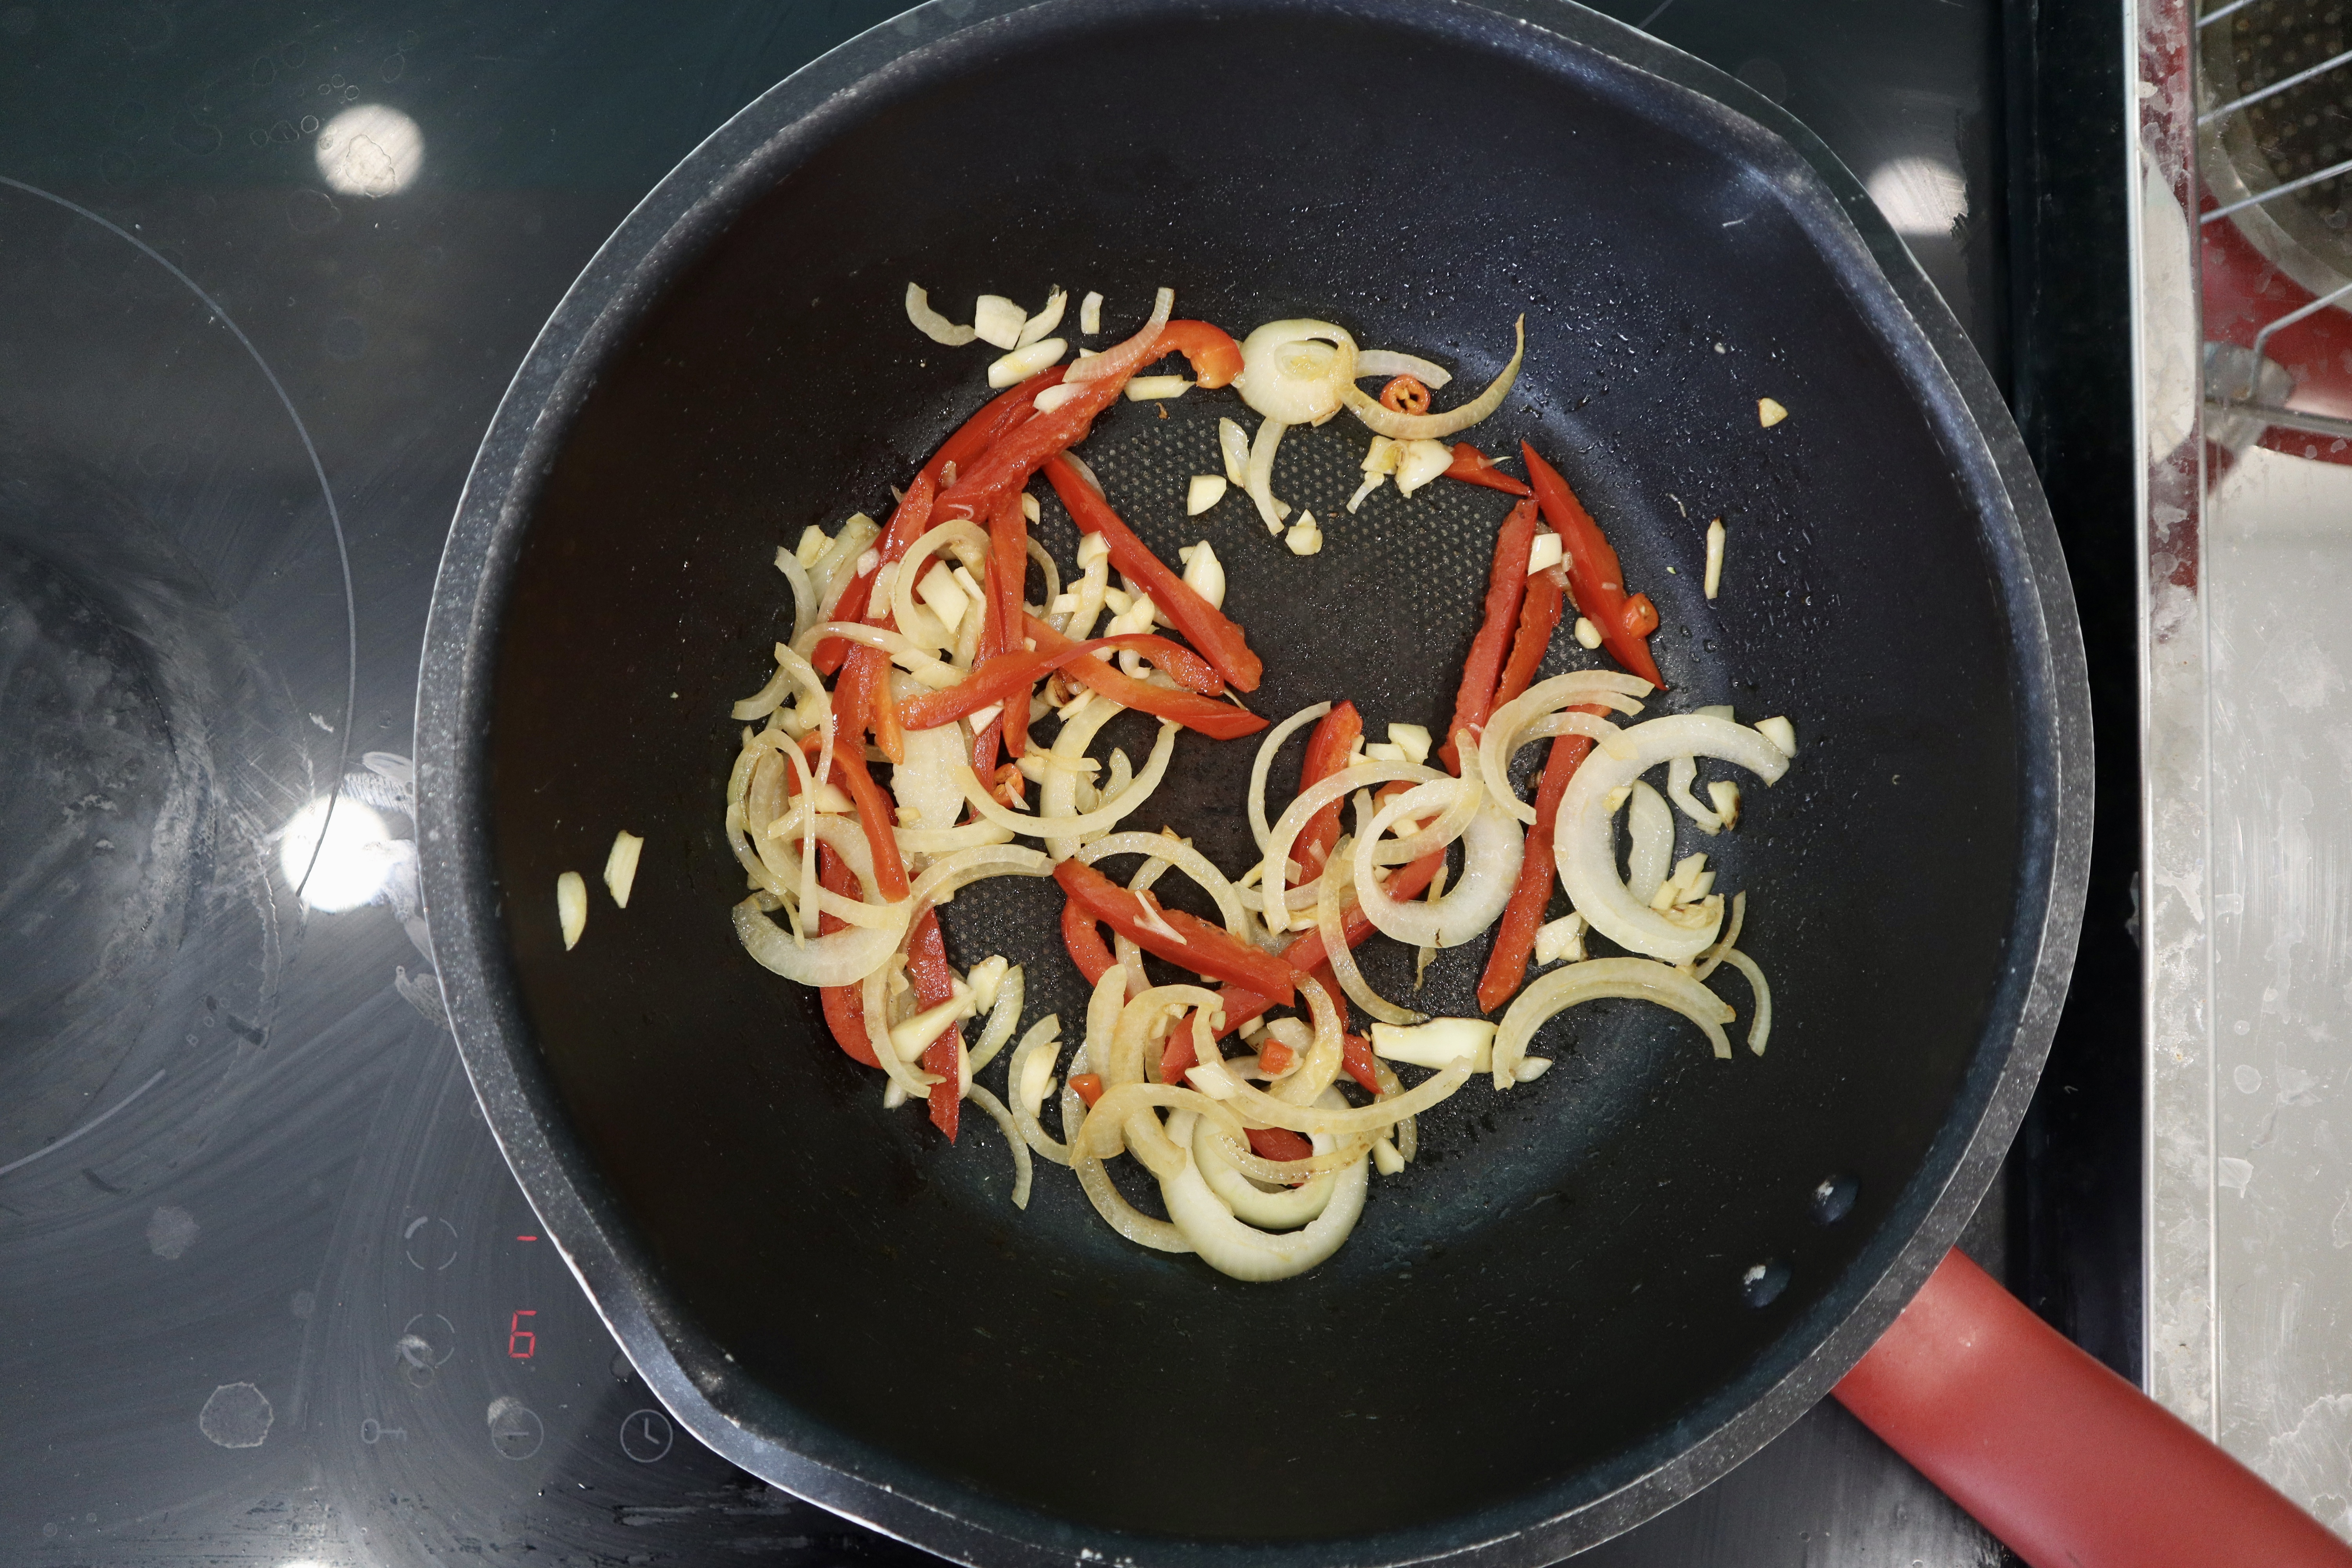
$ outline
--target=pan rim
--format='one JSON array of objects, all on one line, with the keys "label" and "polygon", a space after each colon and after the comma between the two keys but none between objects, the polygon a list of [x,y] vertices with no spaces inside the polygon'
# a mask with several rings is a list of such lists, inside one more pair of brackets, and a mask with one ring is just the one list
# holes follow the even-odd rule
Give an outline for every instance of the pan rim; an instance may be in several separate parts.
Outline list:
[{"label": "pan rim", "polygon": [[1581,1500],[1535,1492],[1444,1523],[1348,1539],[1265,1543],[1185,1541],[1077,1525],[986,1494],[808,1425],[760,1388],[673,1308],[565,1120],[540,1063],[506,957],[489,850],[486,747],[499,622],[539,488],[604,362],[676,275],[803,149],[821,142],[820,111],[969,28],[1054,23],[1078,12],[1157,13],[1183,0],[932,0],[813,61],[740,110],[658,183],[599,249],[543,327],[498,407],[461,495],[428,616],[416,720],[422,889],[460,1056],[509,1165],[593,1304],[664,1405],[720,1456],[803,1497],[932,1552],[990,1568],[1082,1557],[1219,1566],[1275,1553],[1286,1563],[1367,1565],[1448,1560],[1511,1568],[1552,1561],[1631,1528],[1717,1479],[1787,1428],[1858,1361],[1941,1260],[1980,1199],[2029,1103],[2067,986],[2088,872],[2091,800],[2089,702],[2079,627],[2056,531],[2016,426],[1958,324],[1852,173],[1791,116],[1723,72],[1569,0],[1295,0],[1304,8],[1518,33],[1526,48],[1597,53],[1706,104],[1727,132],[1775,154],[1784,198],[1820,247],[1885,286],[1855,296],[1883,338],[1923,341],[1932,353],[1909,369],[1927,416],[1982,509],[1982,542],[1998,572],[2019,689],[2021,842],[2007,945],[2011,962],[1958,1100],[1896,1208],[1850,1273],[1876,1279],[1829,1326],[1801,1320],[1784,1339],[1813,1342],[1772,1384],[1656,1464]]}]

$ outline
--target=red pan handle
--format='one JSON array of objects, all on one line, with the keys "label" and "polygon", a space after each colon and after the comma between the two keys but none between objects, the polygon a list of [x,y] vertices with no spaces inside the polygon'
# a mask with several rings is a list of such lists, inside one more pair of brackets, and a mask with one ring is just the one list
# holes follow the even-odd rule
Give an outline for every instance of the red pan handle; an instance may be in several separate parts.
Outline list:
[{"label": "red pan handle", "polygon": [[2352,1568],[2352,1550],[2251,1471],[2055,1331],[1956,1249],[1885,1335],[1832,1392],[1842,1404],[2034,1568],[2213,1568],[2219,1564],[2263,1564],[2266,1568]]}]

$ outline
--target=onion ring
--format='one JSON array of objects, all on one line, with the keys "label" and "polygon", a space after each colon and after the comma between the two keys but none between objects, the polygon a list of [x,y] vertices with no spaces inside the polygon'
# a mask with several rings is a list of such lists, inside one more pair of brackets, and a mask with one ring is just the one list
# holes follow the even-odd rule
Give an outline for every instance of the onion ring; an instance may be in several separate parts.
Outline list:
[{"label": "onion ring", "polygon": [[1655,1002],[1682,1014],[1705,1031],[1716,1058],[1730,1060],[1731,1049],[1721,1026],[1736,1016],[1732,1009],[1686,973],[1650,959],[1620,957],[1583,961],[1548,972],[1528,985],[1513,1003],[1499,1024],[1490,1059],[1494,1087],[1500,1091],[1516,1084],[1516,1072],[1535,1033],[1556,1014],[1580,1002],[1611,995]]},{"label": "onion ring", "polygon": [[1515,327],[1515,352],[1500,374],[1477,398],[1453,410],[1425,415],[1409,415],[1387,408],[1348,379],[1339,392],[1347,407],[1374,432],[1401,440],[1446,437],[1478,423],[1499,408],[1515,382],[1524,359],[1525,326],[1523,313]]}]

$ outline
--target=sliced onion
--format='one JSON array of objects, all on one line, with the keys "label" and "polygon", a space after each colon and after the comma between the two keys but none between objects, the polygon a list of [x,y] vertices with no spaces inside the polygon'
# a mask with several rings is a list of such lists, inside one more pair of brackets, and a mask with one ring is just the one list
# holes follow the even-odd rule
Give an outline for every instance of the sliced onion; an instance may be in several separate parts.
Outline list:
[{"label": "sliced onion", "polygon": [[1670,809],[1648,783],[1637,781],[1633,786],[1626,816],[1631,844],[1626,887],[1633,900],[1647,907],[1666,878],[1673,857],[1675,827]]},{"label": "sliced onion", "polygon": [[[1517,882],[1525,837],[1516,823],[1489,797],[1481,805],[1465,835],[1465,866],[1456,889],[1434,902],[1404,902],[1390,896],[1373,876],[1372,850],[1381,832],[1393,821],[1434,805],[1436,785],[1423,784],[1399,796],[1375,815],[1352,859],[1357,895],[1364,915],[1382,932],[1414,946],[1456,947],[1486,931],[1502,912]],[[1463,779],[1455,787],[1466,791],[1480,790],[1474,777]]]},{"label": "sliced onion", "polygon": [[1036,1115],[1036,1107],[1024,1091],[1031,1058],[1039,1051],[1046,1052],[1049,1064],[1059,1050],[1059,1017],[1050,1016],[1031,1027],[1015,1047],[1008,1067],[1007,1089],[1010,1109],[1016,1127],[1032,1150],[1051,1163],[1066,1167],[1071,1163],[1067,1146],[1046,1133]]},{"label": "sliced onion", "polygon": [[819,720],[830,712],[830,699],[822,680],[809,662],[786,643],[777,643],[773,648],[777,668],[774,677],[760,692],[733,705],[730,717],[741,721],[764,718],[782,705],[786,693],[796,686],[810,696]]},{"label": "sliced onion", "polygon": [[861,999],[869,1047],[896,1089],[904,1098],[920,1100],[927,1096],[929,1085],[939,1080],[933,1075],[920,1071],[898,1055],[890,1038],[888,982],[902,954],[898,955],[888,963],[867,975],[862,983]]},{"label": "sliced onion", "polygon": [[1184,872],[1211,895],[1230,934],[1246,941],[1249,933],[1248,914],[1231,881],[1195,847],[1167,834],[1128,832],[1110,835],[1094,841],[1080,849],[1076,858],[1084,864],[1093,865],[1104,858],[1125,854],[1138,854],[1167,863]]},{"label": "sliced onion", "polygon": [[1728,1060],[1732,1052],[1721,1026],[1734,1018],[1733,1009],[1684,972],[1648,959],[1622,957],[1583,961],[1548,972],[1530,984],[1511,1005],[1500,1024],[1491,1052],[1493,1085],[1499,1090],[1511,1087],[1528,1043],[1545,1022],[1565,1008],[1599,997],[1623,997],[1655,1002],[1686,1016],[1705,1032],[1716,1057]]},{"label": "sliced onion", "polygon": [[1076,361],[1065,374],[1065,383],[1085,383],[1113,377],[1123,380],[1156,357],[1153,351],[1172,312],[1174,290],[1164,287],[1158,289],[1153,312],[1142,329],[1133,336],[1104,353]]},{"label": "sliced onion", "polygon": [[1011,1199],[1015,1207],[1025,1210],[1032,1186],[1033,1168],[1027,1143],[1008,1108],[990,1091],[966,1079],[964,1096],[995,1121],[1007,1142],[1014,1166],[1015,1176]]},{"label": "sliced onion", "polygon": [[[1412,1025],[1425,1021],[1426,1016],[1389,1001],[1377,994],[1363,977],[1346,938],[1339,892],[1339,879],[1328,874],[1319,879],[1320,892],[1318,906],[1318,925],[1322,936],[1324,955],[1344,992],[1356,1005],[1375,1018],[1395,1025]],[[1354,841],[1344,839],[1333,847],[1332,863],[1339,864],[1342,855],[1351,854]]]},{"label": "sliced onion", "polygon": [[[1078,783],[1084,775],[1074,764],[1084,759],[1097,731],[1116,715],[1126,710],[1121,705],[1097,696],[1073,717],[1065,719],[1050,753],[1064,765],[1051,770],[1040,787],[1039,820],[1065,819],[1076,815],[1076,800]],[[1056,831],[1045,839],[1048,853],[1059,859],[1070,858],[1081,846],[1081,836]],[[1096,568],[1089,567],[1089,581]]]},{"label": "sliced onion", "polygon": [[1786,773],[1790,758],[1758,731],[1729,721],[1695,713],[1657,718],[1622,730],[1615,746],[1597,748],[1576,771],[1563,797],[1555,833],[1555,857],[1568,897],[1596,930],[1625,948],[1675,963],[1689,963],[1715,939],[1714,922],[1696,927],[1679,923],[1635,899],[1617,876],[1607,797],[1650,768],[1678,755],[1711,756],[1747,768],[1770,784]]},{"label": "sliced onion", "polygon": [[973,1077],[989,1066],[1011,1038],[1025,1001],[1025,973],[1024,966],[1013,965],[1001,979],[989,1016],[977,1042],[971,1047],[971,1061],[962,1079],[969,1091]]},{"label": "sliced onion", "polygon": [[1318,423],[1338,410],[1344,388],[1350,386],[1357,371],[1358,352],[1353,338],[1343,329],[1327,321],[1295,318],[1267,323],[1253,331],[1240,344],[1244,366],[1232,384],[1246,404],[1264,417],[1288,425]]},{"label": "sliced onion", "polygon": [[890,789],[896,803],[911,819],[897,829],[902,850],[915,847],[907,841],[910,831],[930,835],[929,854],[955,846],[936,837],[940,833],[962,831],[954,826],[961,812],[962,795],[954,772],[955,760],[968,753],[960,728],[952,724],[905,731],[905,760],[892,769]]},{"label": "sliced onion", "polygon": [[1271,1097],[1297,1107],[1311,1104],[1337,1079],[1344,1058],[1344,1022],[1339,1007],[1320,984],[1310,976],[1301,974],[1296,986],[1310,1013],[1316,1036],[1294,1072],[1275,1086]]},{"label": "sliced onion", "polygon": [[1440,413],[1413,416],[1388,408],[1357,386],[1351,378],[1339,389],[1348,408],[1373,431],[1401,440],[1445,437],[1476,424],[1496,412],[1515,382],[1524,358],[1524,314],[1517,323],[1515,351],[1506,367],[1477,398],[1454,409]]},{"label": "sliced onion", "polygon": [[[1014,835],[992,823],[982,821],[942,829],[897,828],[894,835],[903,854],[929,856],[943,855],[968,848],[1011,842]],[[927,731],[908,731],[910,757],[915,737]]]},{"label": "sliced onion", "polygon": [[905,300],[906,312],[911,323],[933,341],[946,346],[956,347],[965,346],[976,340],[977,332],[972,326],[955,324],[929,305],[926,290],[910,281],[908,286]]},{"label": "sliced onion", "polygon": [[1721,962],[1727,963],[1739,971],[1749,982],[1754,996],[1755,1009],[1746,1040],[1753,1055],[1761,1056],[1765,1051],[1771,1029],[1772,1005],[1770,990],[1761,969],[1747,955],[1735,949],[1726,949],[1721,955]]},{"label": "sliced onion", "polygon": [[[1255,842],[1262,854],[1267,848],[1271,834],[1265,810],[1265,784],[1276,754],[1292,733],[1328,714],[1333,706],[1328,700],[1303,708],[1271,729],[1264,738],[1254,760],[1246,801],[1248,818]],[[757,717],[740,714],[737,717]]]},{"label": "sliced onion", "polygon": [[[1108,1226],[1124,1237],[1150,1248],[1173,1253],[1191,1253],[1194,1247],[1172,1224],[1143,1215],[1126,1201],[1112,1184],[1101,1160],[1085,1152],[1081,1146],[1087,1135],[1089,1116],[1080,1097],[1066,1085],[1061,1102],[1065,1129],[1076,1129],[1069,1134],[1073,1167],[1088,1199]],[[1069,1066],[1072,1076],[1087,1070],[1088,1054],[1083,1046]]]},{"label": "sliced onion", "polygon": [[[1035,612],[1042,616],[1060,595],[1061,590],[1058,566],[1050,553],[1034,536],[1027,536],[1026,550],[1029,560],[1039,564],[1045,581],[1045,593],[1044,604],[1035,607]],[[1025,595],[1025,570],[1024,564],[1024,592]]]},{"label": "sliced onion", "polygon": [[1700,954],[1692,966],[1693,978],[1705,982],[1723,960],[1723,955],[1738,943],[1744,923],[1746,892],[1742,890],[1734,894],[1730,901],[1728,917],[1721,935],[1714,945]]},{"label": "sliced onion", "polygon": [[[1223,1145],[1206,1131],[1208,1124],[1191,1111],[1181,1111],[1171,1122],[1171,1137],[1189,1150],[1211,1192],[1240,1220],[1266,1230],[1293,1229],[1310,1221],[1322,1213],[1333,1195],[1338,1173],[1326,1172],[1297,1186],[1268,1192],[1248,1182],[1224,1154]],[[1337,1144],[1328,1134],[1313,1140],[1318,1152],[1329,1152]],[[1178,1120],[1191,1118],[1180,1129]]]},{"label": "sliced onion", "polygon": [[1533,806],[1518,800],[1509,783],[1510,762],[1521,746],[1536,737],[1532,731],[1538,721],[1558,713],[1563,725],[1550,733],[1582,733],[1600,742],[1614,742],[1618,728],[1591,715],[1560,712],[1574,706],[1603,706],[1625,714],[1639,713],[1643,704],[1635,700],[1654,689],[1640,678],[1608,671],[1586,670],[1553,677],[1532,687],[1489,715],[1479,742],[1479,766],[1486,790],[1523,823],[1532,824],[1537,816]]},{"label": "sliced onion", "polygon": [[1359,353],[1356,379],[1391,378],[1401,375],[1412,375],[1432,391],[1441,390],[1451,382],[1452,374],[1435,363],[1410,353],[1394,351],[1365,350]]},{"label": "sliced onion", "polygon": [[[1291,1105],[1235,1078],[1234,1093],[1224,1104],[1241,1116],[1308,1135],[1322,1131],[1343,1139],[1381,1131],[1407,1117],[1419,1114],[1449,1098],[1467,1080],[1472,1069],[1465,1064],[1455,1064],[1393,1100],[1382,1099],[1367,1107],[1336,1110]],[[1246,1164],[1236,1162],[1246,1173],[1254,1173]],[[1301,1163],[1286,1163],[1287,1168],[1297,1169]]]},{"label": "sliced onion", "polygon": [[[811,581],[818,595],[817,621],[830,619],[844,592],[856,576],[855,563],[880,535],[880,527],[861,512],[845,521],[838,534],[811,569]],[[794,640],[806,630],[797,627]]]},{"label": "sliced onion", "polygon": [[854,926],[798,944],[761,911],[755,897],[735,906],[734,921],[739,939],[750,955],[765,968],[805,986],[821,987],[854,984],[887,961],[905,931],[903,913],[896,925],[877,927]]},{"label": "sliced onion", "polygon": [[1673,759],[1669,763],[1667,797],[1705,833],[1710,836],[1719,833],[1724,826],[1723,818],[1711,808],[1699,805],[1690,789],[1696,777],[1696,763],[1695,758],[1685,756]]},{"label": "sliced onion", "polygon": [[794,637],[816,621],[819,608],[819,596],[809,573],[791,549],[780,546],[775,556],[776,568],[785,576],[793,593],[795,607]]},{"label": "sliced onion", "polygon": [[1330,1198],[1316,1218],[1300,1229],[1278,1236],[1244,1225],[1211,1190],[1198,1166],[1189,1160],[1177,1174],[1161,1182],[1161,1192],[1175,1227],[1208,1264],[1232,1278],[1265,1283],[1299,1275],[1324,1261],[1348,1238],[1362,1211],[1368,1181],[1364,1161],[1360,1158],[1335,1178]]},{"label": "sliced onion", "polygon": [[915,595],[917,583],[931,555],[951,545],[961,545],[972,559],[984,559],[989,544],[988,535],[975,523],[959,519],[940,523],[920,536],[900,559],[891,583],[890,606],[900,632],[921,626],[926,619],[939,626],[943,637],[925,647],[925,651],[951,646],[953,636],[926,606],[919,606]]},{"label": "sliced onion", "polygon": [[1018,835],[1055,840],[1089,835],[1113,826],[1138,809],[1158,787],[1167,769],[1179,725],[1165,721],[1143,771],[1122,795],[1088,813],[1047,819],[1016,814],[990,795],[971,771],[968,758],[959,762],[958,777],[968,804],[982,817]]},{"label": "sliced onion", "polygon": [[1272,496],[1270,483],[1274,458],[1287,425],[1270,417],[1263,420],[1251,446],[1244,487],[1270,531],[1279,531],[1288,509]]},{"label": "sliced onion", "polygon": [[927,867],[913,883],[909,898],[917,906],[950,902],[957,890],[976,881],[996,876],[1051,877],[1055,862],[1040,851],[1012,845],[993,845],[961,850],[942,857]]},{"label": "sliced onion", "polygon": [[1360,787],[1392,782],[1452,782],[1449,776],[1418,764],[1370,762],[1350,766],[1316,784],[1297,795],[1273,826],[1266,845],[1261,901],[1270,931],[1278,934],[1292,928],[1286,888],[1286,868],[1292,845],[1309,819],[1323,807]]}]

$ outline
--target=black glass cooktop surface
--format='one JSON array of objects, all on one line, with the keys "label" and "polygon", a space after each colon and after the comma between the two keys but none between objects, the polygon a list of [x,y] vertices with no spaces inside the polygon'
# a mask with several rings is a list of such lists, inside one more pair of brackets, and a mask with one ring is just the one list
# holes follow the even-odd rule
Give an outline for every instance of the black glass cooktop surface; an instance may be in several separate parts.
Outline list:
[{"label": "black glass cooktop surface", "polygon": [[[702,1449],[656,1407],[556,1257],[490,1142],[444,1025],[415,886],[408,755],[421,633],[444,535],[480,432],[534,332],[595,246],[671,163],[742,103],[824,48],[892,16],[889,0],[464,5],[442,0],[0,3],[0,1559],[30,1564],[417,1564],[468,1559],[579,1564],[913,1559],[922,1555],[764,1486]],[[1986,0],[1643,0],[1612,8],[1785,102],[1865,177],[1997,370],[2011,373],[2016,29]],[[1960,1565],[2000,1562],[2001,1550],[1839,1409],[1826,1405],[1716,1488],[1590,1555],[1594,1563]],[[1969,1240],[1986,1262],[2048,1248],[2048,1204],[2081,1203],[2106,1148],[2040,1120],[2041,1163],[2008,1178]],[[2126,1311],[2065,1325],[2127,1361]],[[2129,1173],[2090,1186],[2129,1207]]]}]

